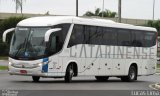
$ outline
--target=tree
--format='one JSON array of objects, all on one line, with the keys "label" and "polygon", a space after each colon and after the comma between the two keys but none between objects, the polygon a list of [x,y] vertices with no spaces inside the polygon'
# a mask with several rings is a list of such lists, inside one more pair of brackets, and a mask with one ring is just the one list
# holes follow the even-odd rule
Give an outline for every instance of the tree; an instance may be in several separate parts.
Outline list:
[{"label": "tree", "polygon": [[148,21],[147,25],[148,27],[152,27],[156,28],[159,34],[158,33],[159,37],[160,35],[159,31],[160,33],[160,20],[155,21],[149,20],[151,21]]},{"label": "tree", "polygon": [[0,22],[0,55],[8,55],[9,47],[9,43],[11,39],[12,35],[12,33],[9,33],[7,37],[7,43],[3,43],[2,40],[2,35],[5,30],[11,28],[16,27],[17,23],[22,20],[26,18],[27,17],[11,17],[6,19],[5,19]]},{"label": "tree", "polygon": [[48,11],[43,15],[50,15],[50,12]]},{"label": "tree", "polygon": [[17,12],[20,7],[21,13],[22,15],[23,7],[23,0],[12,0],[15,2],[16,6],[15,10],[16,8],[16,14]]},{"label": "tree", "polygon": [[106,9],[105,11],[101,11],[101,9],[100,8],[96,8],[95,12],[88,11],[82,16],[95,16],[102,17],[102,13],[104,16],[105,17],[115,17],[117,13],[116,12],[112,12],[112,11]]}]

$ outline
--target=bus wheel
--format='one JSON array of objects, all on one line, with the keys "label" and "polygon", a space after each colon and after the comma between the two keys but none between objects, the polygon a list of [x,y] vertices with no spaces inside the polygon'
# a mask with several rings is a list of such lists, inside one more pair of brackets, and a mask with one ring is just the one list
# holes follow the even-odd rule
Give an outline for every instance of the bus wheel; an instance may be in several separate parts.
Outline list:
[{"label": "bus wheel", "polygon": [[33,82],[39,82],[40,77],[38,76],[32,76]]},{"label": "bus wheel", "polygon": [[74,76],[73,65],[69,65],[67,68],[65,78],[65,82],[70,83],[72,80],[73,74]]},{"label": "bus wheel", "polygon": [[129,71],[128,76],[125,76],[121,77],[121,80],[125,82],[131,82],[136,80],[137,76],[137,71],[135,67],[133,66],[132,65],[129,69]]},{"label": "bus wheel", "polygon": [[96,80],[99,81],[106,81],[110,78],[107,76],[95,76]]}]

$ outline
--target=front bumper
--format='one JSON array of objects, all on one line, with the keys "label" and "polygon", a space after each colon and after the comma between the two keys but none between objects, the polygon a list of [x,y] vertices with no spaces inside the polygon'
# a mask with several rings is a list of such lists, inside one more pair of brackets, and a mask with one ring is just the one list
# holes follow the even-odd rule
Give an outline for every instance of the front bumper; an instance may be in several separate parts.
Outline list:
[{"label": "front bumper", "polygon": [[[16,68],[12,66],[9,66],[9,70],[8,71],[10,75],[17,75],[30,76],[47,76],[47,73],[43,73],[42,71],[42,68],[41,67],[33,68],[27,69],[29,68]],[[28,73],[22,73],[19,71],[24,70]]]}]

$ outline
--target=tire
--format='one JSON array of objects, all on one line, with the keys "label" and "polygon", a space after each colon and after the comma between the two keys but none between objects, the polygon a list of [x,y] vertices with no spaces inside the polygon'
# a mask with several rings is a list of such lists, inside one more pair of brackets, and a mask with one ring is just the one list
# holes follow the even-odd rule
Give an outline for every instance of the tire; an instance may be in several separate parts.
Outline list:
[{"label": "tire", "polygon": [[106,81],[110,78],[107,76],[95,76],[96,80],[99,81]]},{"label": "tire", "polygon": [[137,71],[135,67],[133,66],[132,65],[129,69],[128,76],[125,76],[121,77],[121,80],[125,82],[132,82],[136,80],[137,80]]},{"label": "tire", "polygon": [[66,83],[70,83],[72,80],[73,74],[74,76],[73,65],[69,65],[67,68],[65,77],[65,81]]},{"label": "tire", "polygon": [[39,82],[40,77],[38,76],[32,76],[33,82]]}]

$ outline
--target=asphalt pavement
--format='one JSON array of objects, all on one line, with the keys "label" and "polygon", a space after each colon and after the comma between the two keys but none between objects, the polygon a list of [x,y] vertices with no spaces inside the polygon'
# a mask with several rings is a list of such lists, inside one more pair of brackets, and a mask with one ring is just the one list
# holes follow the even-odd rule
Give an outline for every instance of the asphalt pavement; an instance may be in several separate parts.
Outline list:
[{"label": "asphalt pavement", "polygon": [[63,77],[62,79],[46,78],[42,78],[41,77],[40,82],[36,83],[32,82],[32,80],[31,76],[21,76],[9,75],[6,70],[5,73],[3,70],[3,73],[0,73],[0,90],[5,89],[12,89],[19,90],[17,89],[26,90],[154,90],[149,86],[152,84],[159,83],[160,81],[160,75],[142,76],[137,78],[139,79],[135,82],[123,82],[118,78],[112,77],[106,82],[97,82],[95,78],[93,77],[77,77],[73,78],[73,82],[71,83],[65,83]]},{"label": "asphalt pavement", "polygon": [[[133,91],[139,90],[143,90],[156,91],[156,90],[152,88],[152,85],[158,83],[160,83],[160,74],[158,74],[147,76],[142,76],[138,77],[138,80],[134,82],[122,82],[119,78],[111,77],[110,77],[108,81],[104,82],[97,82],[95,78],[93,77],[77,77],[73,78],[73,82],[71,83],[65,83],[63,78],[59,79],[49,78],[42,78],[41,77],[40,82],[36,83],[32,82],[32,80],[31,76],[23,76],[9,75],[7,71],[0,71],[0,90],[2,90],[2,92],[0,92],[0,96],[1,96],[1,93],[5,93],[4,89],[5,90],[18,90],[19,94],[21,94],[17,96],[61,96],[134,96]],[[0,61],[0,65],[8,65],[8,61]],[[160,96],[160,91],[158,91],[159,93],[159,95],[140,95],[142,96]],[[140,96],[139,95],[135,95],[138,96]]]}]

